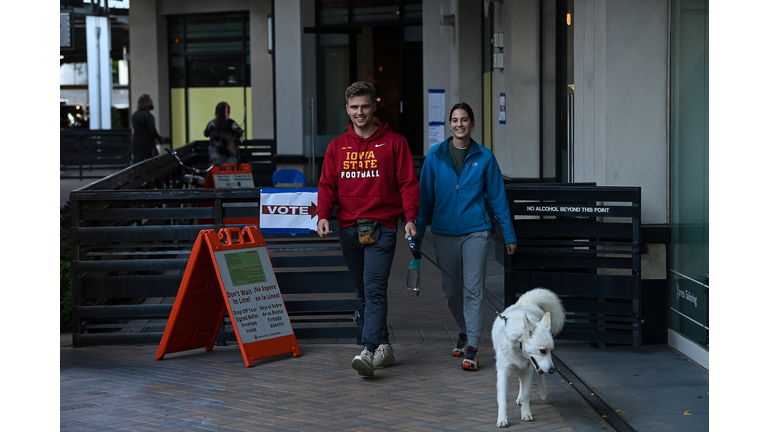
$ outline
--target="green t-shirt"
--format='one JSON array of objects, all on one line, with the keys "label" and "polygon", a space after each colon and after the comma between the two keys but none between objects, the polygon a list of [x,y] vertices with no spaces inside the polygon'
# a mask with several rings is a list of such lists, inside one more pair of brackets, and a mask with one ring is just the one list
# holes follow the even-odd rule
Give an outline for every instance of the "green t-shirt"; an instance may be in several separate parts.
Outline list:
[{"label": "green t-shirt", "polygon": [[448,146],[450,154],[454,163],[454,167],[457,175],[460,175],[463,162],[467,155],[471,144],[467,148],[461,149],[456,147],[451,139],[450,145]]}]

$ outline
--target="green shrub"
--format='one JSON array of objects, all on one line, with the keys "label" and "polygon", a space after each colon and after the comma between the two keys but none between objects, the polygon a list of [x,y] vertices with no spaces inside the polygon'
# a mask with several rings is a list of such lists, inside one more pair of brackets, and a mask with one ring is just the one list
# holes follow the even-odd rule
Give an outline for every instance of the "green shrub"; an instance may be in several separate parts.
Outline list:
[{"label": "green shrub", "polygon": [[73,320],[72,316],[73,300],[72,285],[71,262],[70,223],[70,206],[68,201],[60,210],[60,333],[70,333],[73,329]]}]

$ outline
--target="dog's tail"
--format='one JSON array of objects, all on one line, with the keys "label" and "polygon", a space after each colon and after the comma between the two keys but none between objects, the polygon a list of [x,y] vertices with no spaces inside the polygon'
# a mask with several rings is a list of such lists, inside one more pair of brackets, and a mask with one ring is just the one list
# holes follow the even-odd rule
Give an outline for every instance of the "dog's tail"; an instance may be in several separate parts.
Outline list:
[{"label": "dog's tail", "polygon": [[551,317],[551,332],[554,336],[561,331],[563,327],[565,319],[565,315],[563,306],[556,294],[549,290],[544,288],[534,288],[521,296],[515,304],[520,306],[531,305],[535,305],[545,312],[549,312]]}]

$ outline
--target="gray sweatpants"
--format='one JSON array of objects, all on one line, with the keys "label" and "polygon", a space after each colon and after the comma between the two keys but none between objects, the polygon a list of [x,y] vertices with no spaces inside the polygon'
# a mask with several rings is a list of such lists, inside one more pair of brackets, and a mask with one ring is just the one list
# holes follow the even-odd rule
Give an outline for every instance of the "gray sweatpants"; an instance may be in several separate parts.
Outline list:
[{"label": "gray sweatpants", "polygon": [[477,348],[480,342],[483,318],[483,289],[485,281],[487,259],[490,243],[490,231],[482,231],[458,236],[439,235],[433,233],[435,253],[438,264],[441,268],[449,273],[452,277],[442,273],[442,282],[447,304],[461,333],[467,333],[469,346]]}]

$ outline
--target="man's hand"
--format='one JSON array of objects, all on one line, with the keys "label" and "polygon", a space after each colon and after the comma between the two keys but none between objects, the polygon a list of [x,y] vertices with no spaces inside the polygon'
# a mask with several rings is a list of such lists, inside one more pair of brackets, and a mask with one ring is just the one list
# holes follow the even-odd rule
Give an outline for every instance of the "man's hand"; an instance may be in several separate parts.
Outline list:
[{"label": "man's hand", "polygon": [[516,250],[516,242],[514,243],[507,244],[505,245],[507,254],[514,254]]},{"label": "man's hand", "polygon": [[317,231],[318,235],[322,238],[329,236],[331,234],[329,221],[326,219],[320,219],[318,222],[317,227]]},{"label": "man's hand", "polygon": [[413,222],[407,222],[405,226],[405,235],[406,241],[411,236],[414,240],[418,236],[416,224]]}]

